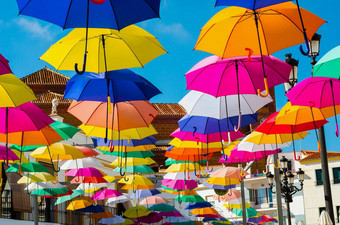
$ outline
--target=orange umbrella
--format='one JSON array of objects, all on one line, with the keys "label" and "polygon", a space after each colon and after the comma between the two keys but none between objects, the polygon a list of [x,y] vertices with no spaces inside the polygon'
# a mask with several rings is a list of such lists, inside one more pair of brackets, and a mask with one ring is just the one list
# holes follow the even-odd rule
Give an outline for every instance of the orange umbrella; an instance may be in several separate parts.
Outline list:
[{"label": "orange umbrella", "polygon": [[191,210],[191,214],[195,215],[210,214],[218,214],[218,212],[214,209],[210,207],[205,207],[207,208],[198,208]]},{"label": "orange umbrella", "polygon": [[107,183],[107,181],[102,177],[84,177],[78,176],[80,177],[76,176],[78,177],[73,178],[70,183],[80,183],[78,184],[83,183]]},{"label": "orange umbrella", "polygon": [[84,146],[75,146],[78,150],[82,152],[85,156],[89,157],[93,157],[98,155],[100,154],[96,151],[88,147]]},{"label": "orange umbrella", "polygon": [[85,124],[98,127],[102,127],[110,129],[119,130],[117,131],[140,127],[148,127],[155,117],[158,115],[158,111],[147,101],[130,101],[115,103],[116,104],[111,103],[111,108],[113,109],[113,113],[108,112],[107,107],[107,102],[83,101],[78,102],[74,100],[69,107],[68,112],[75,116]]}]

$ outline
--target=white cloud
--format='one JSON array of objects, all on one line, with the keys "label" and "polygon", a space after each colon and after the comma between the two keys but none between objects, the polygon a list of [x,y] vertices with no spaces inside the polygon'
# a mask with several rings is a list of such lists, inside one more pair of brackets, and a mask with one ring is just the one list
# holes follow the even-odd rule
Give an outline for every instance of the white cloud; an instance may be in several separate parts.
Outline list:
[{"label": "white cloud", "polygon": [[165,34],[170,35],[179,40],[186,41],[190,39],[192,37],[190,33],[185,29],[181,23],[177,23],[167,24],[160,22],[159,22],[155,24],[153,28],[156,30],[157,30],[157,32]]},{"label": "white cloud", "polygon": [[50,29],[50,27],[51,25],[42,26],[39,22],[35,21],[32,21],[25,18],[17,18],[19,19],[15,19],[14,21],[19,27],[32,35],[32,37],[37,38],[41,38],[46,40],[49,41],[53,39],[55,35]]}]

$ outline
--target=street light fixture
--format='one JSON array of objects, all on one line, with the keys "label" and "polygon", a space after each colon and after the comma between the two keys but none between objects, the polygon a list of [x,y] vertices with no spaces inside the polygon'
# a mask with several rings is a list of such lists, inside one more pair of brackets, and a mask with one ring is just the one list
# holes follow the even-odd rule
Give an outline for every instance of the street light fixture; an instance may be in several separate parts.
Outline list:
[{"label": "street light fixture", "polygon": [[316,58],[319,54],[320,50],[320,45],[321,35],[315,33],[312,38],[310,42],[309,41],[310,51],[308,55],[308,56],[312,58],[312,59],[311,63],[313,67],[316,63],[317,63]]},{"label": "street light fixture", "polygon": [[297,82],[298,73],[297,75],[299,61],[291,57],[293,55],[290,53],[286,54],[285,55],[286,59],[285,60],[286,63],[292,66],[292,69],[289,76],[289,82],[284,83],[285,94],[286,93],[290,90],[290,89],[294,87]]},{"label": "street light fixture", "polygon": [[[280,181],[281,191],[282,197],[284,197],[287,207],[288,224],[291,225],[290,204],[291,201],[292,203],[292,196],[299,191],[303,190],[304,172],[300,167],[296,174],[300,183],[300,188],[294,186],[294,178],[295,178],[294,174],[290,171],[288,171],[288,160],[283,156],[280,160],[281,167],[280,172]],[[270,172],[269,171],[266,175],[270,189],[272,193],[277,193],[273,190],[274,184],[274,175]]]}]

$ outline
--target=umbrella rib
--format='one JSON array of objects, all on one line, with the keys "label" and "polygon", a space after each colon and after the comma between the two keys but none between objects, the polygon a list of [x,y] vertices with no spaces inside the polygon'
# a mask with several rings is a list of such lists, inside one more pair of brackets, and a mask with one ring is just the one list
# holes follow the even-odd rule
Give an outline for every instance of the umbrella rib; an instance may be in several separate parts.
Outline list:
[{"label": "umbrella rib", "polygon": [[255,93],[256,95],[257,93],[257,89],[253,80],[250,75],[251,74],[247,67],[245,66],[243,61],[241,60],[242,63],[239,65],[242,65],[244,67],[248,74],[252,83]]},{"label": "umbrella rib", "polygon": [[[268,56],[269,54],[269,49],[267,44],[267,40],[264,29],[263,25],[261,21],[261,16],[260,14],[257,18],[261,27],[262,31],[263,39],[264,37],[264,43],[266,47],[267,53]],[[261,55],[261,61],[264,65],[263,57]],[[266,74],[263,75],[266,77]]]},{"label": "umbrella rib", "polygon": [[219,84],[217,89],[216,96],[218,96],[219,91],[221,87],[221,85],[222,79],[225,72],[228,68],[232,66],[232,65],[231,61],[229,61],[226,67],[225,67],[221,76]]},{"label": "umbrella rib", "polygon": [[26,4],[21,10],[20,12],[19,10],[19,16],[25,8],[29,5],[32,0],[29,0]]},{"label": "umbrella rib", "polygon": [[75,47],[81,40],[78,40],[78,42],[74,44],[70,50],[68,52],[62,61],[58,66],[56,69],[58,72],[59,70],[59,69],[64,62],[68,56],[72,51]]},{"label": "umbrella rib", "polygon": [[70,9],[73,2],[73,0],[71,0],[67,11],[66,17],[64,22],[63,29],[65,29],[66,24],[68,20],[69,16]]},{"label": "umbrella rib", "polygon": [[113,14],[116,22],[117,30],[121,30],[120,29],[117,18],[115,10],[113,4],[111,0],[109,0],[111,8],[112,8]]}]

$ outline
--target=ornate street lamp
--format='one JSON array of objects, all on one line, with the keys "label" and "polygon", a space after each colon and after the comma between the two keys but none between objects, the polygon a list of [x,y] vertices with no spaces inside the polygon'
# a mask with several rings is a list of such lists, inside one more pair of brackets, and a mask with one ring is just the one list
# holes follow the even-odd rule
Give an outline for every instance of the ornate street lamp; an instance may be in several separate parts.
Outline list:
[{"label": "ornate street lamp", "polygon": [[[300,188],[294,186],[294,178],[295,178],[294,174],[290,171],[288,171],[288,160],[283,156],[280,160],[280,165],[281,163],[280,170],[280,181],[281,191],[282,197],[284,197],[287,207],[288,224],[291,225],[290,204],[293,200],[292,201],[292,196],[299,191],[303,190],[304,172],[300,167],[296,174],[300,183]],[[269,171],[266,175],[268,182],[269,185],[272,193],[277,193],[273,190],[274,184],[274,175],[270,172]]]},{"label": "ornate street lamp", "polygon": [[285,60],[286,63],[292,66],[292,69],[289,76],[289,82],[285,83],[284,84],[285,93],[287,93],[290,89],[294,87],[297,82],[298,73],[297,75],[297,73],[299,61],[291,57],[292,55],[293,54],[289,53],[285,55],[286,59]]},{"label": "ornate street lamp", "polygon": [[309,41],[310,51],[308,55],[308,56],[312,58],[312,59],[311,63],[313,67],[316,63],[317,63],[316,58],[319,54],[320,50],[320,45],[321,35],[315,33],[312,38],[310,42]]}]

